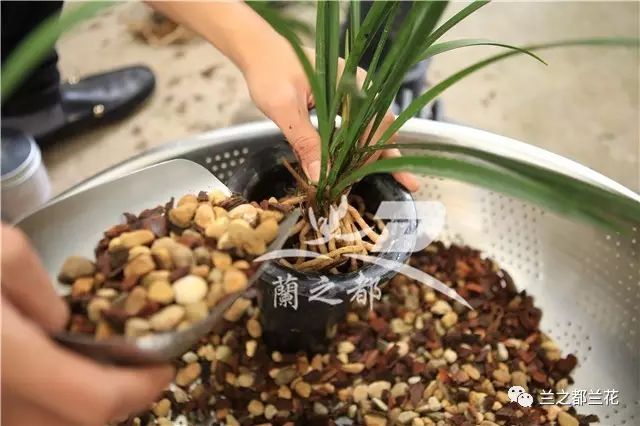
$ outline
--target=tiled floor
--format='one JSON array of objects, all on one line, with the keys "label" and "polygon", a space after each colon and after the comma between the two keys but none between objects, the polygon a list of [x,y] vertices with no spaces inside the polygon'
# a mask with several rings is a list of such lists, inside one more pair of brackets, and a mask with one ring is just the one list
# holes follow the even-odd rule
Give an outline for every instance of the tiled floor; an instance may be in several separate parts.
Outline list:
[{"label": "tiled floor", "polygon": [[[444,94],[443,98],[447,119],[509,136],[540,146],[579,161],[636,190],[640,188],[638,164],[640,145],[639,115],[640,111],[638,72],[640,68],[639,50],[572,48],[541,53],[550,66],[544,66],[526,57],[515,58],[486,69],[468,78]],[[217,50],[198,39],[181,46],[152,47],[134,39],[127,29],[127,23],[144,13],[144,7],[137,2],[117,5],[64,37],[59,44],[63,76],[77,76],[134,63],[145,63],[153,69],[157,78],[157,89],[152,99],[134,115],[120,123],[59,143],[45,151],[45,159],[52,179],[55,192],[59,192],[105,168],[152,147],[195,133],[256,119],[262,116],[251,103],[241,75]],[[507,3],[496,2],[486,7],[452,31],[446,38],[474,37],[522,44],[565,38],[591,36],[639,36],[639,6],[638,2],[616,3],[551,2]],[[429,74],[430,80],[434,82],[496,50],[477,47],[436,57]],[[448,13],[460,8],[461,4],[454,4]],[[310,8],[296,7],[304,13]]]}]

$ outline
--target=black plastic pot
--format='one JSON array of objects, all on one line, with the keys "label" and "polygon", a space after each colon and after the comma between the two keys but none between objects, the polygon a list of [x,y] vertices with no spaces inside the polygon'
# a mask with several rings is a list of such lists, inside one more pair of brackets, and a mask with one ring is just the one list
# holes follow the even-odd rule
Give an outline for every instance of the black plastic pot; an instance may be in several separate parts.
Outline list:
[{"label": "black plastic pot", "polygon": [[[353,295],[353,288],[357,287],[356,278],[374,279],[381,285],[390,279],[396,273],[376,264],[366,264],[358,271],[337,275],[326,275],[335,286],[321,297],[328,299],[339,299],[341,303],[333,305],[317,300],[310,301],[312,288],[316,288],[322,274],[299,272],[272,261],[262,276],[258,286],[258,294],[263,330],[263,339],[272,349],[289,353],[301,351],[312,352],[323,351],[338,322],[344,319]],[[232,177],[228,185],[232,191],[239,193],[251,201],[260,201],[273,196],[278,197],[285,195],[287,190],[293,187],[294,182],[290,174],[281,164],[281,158],[296,162],[289,145],[284,143],[260,152],[247,159],[242,170]],[[404,263],[410,255],[415,243],[417,219],[412,196],[388,174],[370,175],[354,186],[352,192],[363,197],[368,211],[375,212],[382,201],[407,201],[398,208],[404,210],[401,217],[408,218],[405,233],[390,243],[393,250],[378,254],[382,258]],[[288,275],[297,283],[297,309],[276,305],[275,283],[280,279],[285,280]]]}]

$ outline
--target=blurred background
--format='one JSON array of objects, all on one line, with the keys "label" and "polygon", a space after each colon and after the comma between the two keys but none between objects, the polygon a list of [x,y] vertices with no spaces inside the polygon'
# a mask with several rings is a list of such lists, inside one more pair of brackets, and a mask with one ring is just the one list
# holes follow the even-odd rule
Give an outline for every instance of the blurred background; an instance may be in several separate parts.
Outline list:
[{"label": "blurred background", "polygon": [[[122,121],[45,147],[43,155],[51,177],[54,195],[104,169],[153,147],[193,134],[264,118],[251,102],[241,73],[214,48],[185,30],[151,19],[149,10],[142,3],[121,3],[83,23],[57,43],[63,78],[73,80],[92,73],[138,63],[151,67],[156,76],[156,89],[151,99],[134,114]],[[517,57],[489,67],[460,82],[441,97],[445,120],[491,131],[542,147],[580,162],[637,191],[640,187],[640,85],[639,81],[640,53],[632,49],[588,48],[546,50],[540,55],[550,64],[545,66],[525,57]],[[591,36],[637,36],[640,32],[640,4],[636,2],[496,2],[482,9],[448,33],[445,39],[466,37],[490,39],[515,44]],[[489,47],[473,47],[437,56],[428,71],[428,82],[433,83],[497,50]],[[314,9],[311,4],[287,3],[287,12],[313,23]],[[450,5],[447,15],[455,13],[463,4]]]}]

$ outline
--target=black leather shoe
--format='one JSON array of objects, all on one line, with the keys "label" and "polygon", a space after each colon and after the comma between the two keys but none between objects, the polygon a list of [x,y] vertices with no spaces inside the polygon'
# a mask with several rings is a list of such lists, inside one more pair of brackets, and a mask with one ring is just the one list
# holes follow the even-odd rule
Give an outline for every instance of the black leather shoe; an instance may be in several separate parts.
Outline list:
[{"label": "black leather shoe", "polygon": [[53,105],[27,113],[16,115],[2,115],[3,126],[16,128],[34,136],[39,143],[47,142],[58,137],[72,135],[125,117],[150,96],[155,86],[155,78],[151,70],[145,66],[132,66],[103,73],[92,75],[82,79],[75,83],[66,83],[59,85],[60,100]]}]

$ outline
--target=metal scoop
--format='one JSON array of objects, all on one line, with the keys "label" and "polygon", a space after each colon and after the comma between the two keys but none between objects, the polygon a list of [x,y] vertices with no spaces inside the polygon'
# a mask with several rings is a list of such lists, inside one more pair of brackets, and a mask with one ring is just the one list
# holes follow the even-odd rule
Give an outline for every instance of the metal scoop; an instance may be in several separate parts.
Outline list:
[{"label": "metal scoop", "polygon": [[[113,224],[124,211],[138,211],[166,202],[168,197],[203,190],[219,189],[230,194],[229,189],[204,168],[188,160],[171,160],[96,186],[53,203],[22,220],[18,225],[30,236],[35,247],[39,252],[48,271],[53,277],[62,263],[64,255],[71,253],[90,256],[93,249],[92,244],[99,239],[103,231]],[[239,292],[227,296],[218,303],[204,319],[184,330],[150,335],[134,339],[116,337],[100,341],[94,340],[92,336],[65,332],[52,335],[55,340],[75,351],[104,362],[128,365],[145,364],[166,362],[184,353],[211,330],[237,298],[245,292]],[[288,238],[289,232],[300,216],[299,210],[295,210],[281,222],[278,235],[268,248],[267,252],[280,249]],[[248,288],[256,283],[268,263],[264,262],[249,279]]]}]

